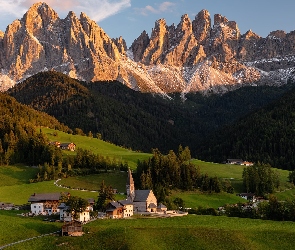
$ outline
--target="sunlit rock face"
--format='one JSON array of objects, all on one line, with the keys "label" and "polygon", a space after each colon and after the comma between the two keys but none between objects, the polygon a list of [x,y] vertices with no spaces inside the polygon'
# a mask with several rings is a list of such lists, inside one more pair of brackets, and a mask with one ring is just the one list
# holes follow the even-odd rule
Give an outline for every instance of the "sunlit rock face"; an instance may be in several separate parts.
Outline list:
[{"label": "sunlit rock face", "polygon": [[165,94],[178,91],[183,93],[201,91],[205,93],[223,93],[247,85],[271,84],[278,85],[286,83],[288,79],[293,76],[295,57],[295,32],[273,31],[264,39],[250,30],[244,34],[240,33],[237,23],[219,14],[215,14],[212,22],[210,14],[207,10],[201,10],[192,21],[187,14],[183,15],[177,25],[168,25],[164,19],[157,20],[150,34],[144,31],[134,41],[128,50],[125,40],[121,37],[112,39],[96,23],[83,13],[78,16],[70,11],[65,19],[60,19],[55,11],[44,3],[37,3],[32,6],[20,20],[16,20],[8,26],[5,32],[0,32],[0,91],[3,91],[26,78],[41,71],[54,70],[64,73],[70,76],[87,82],[101,80],[117,80],[137,91]]}]

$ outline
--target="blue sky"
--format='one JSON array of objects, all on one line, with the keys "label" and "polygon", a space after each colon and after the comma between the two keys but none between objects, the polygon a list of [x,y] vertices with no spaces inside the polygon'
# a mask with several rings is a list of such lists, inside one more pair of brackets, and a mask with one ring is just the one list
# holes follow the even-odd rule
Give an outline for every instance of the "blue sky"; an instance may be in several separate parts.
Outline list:
[{"label": "blue sky", "polygon": [[[244,33],[250,29],[259,35],[265,37],[272,31],[280,29],[289,32],[295,29],[295,0],[249,0],[245,1],[237,0],[168,0],[166,1],[158,0],[62,0],[49,0],[44,1],[55,10],[56,10],[60,18],[64,18],[70,10],[74,11],[78,16],[80,12],[84,12],[101,26],[109,36],[113,38],[121,36],[127,41],[128,48],[144,29],[150,34],[156,20],[162,18],[166,19],[167,25],[178,24],[182,15],[187,13],[192,20],[199,11],[206,8],[210,13],[213,22],[214,14],[220,14],[227,17],[229,20],[236,21],[241,32]],[[0,30],[5,31],[7,25],[17,18],[21,18],[32,4],[41,1],[29,0],[0,0]]]}]

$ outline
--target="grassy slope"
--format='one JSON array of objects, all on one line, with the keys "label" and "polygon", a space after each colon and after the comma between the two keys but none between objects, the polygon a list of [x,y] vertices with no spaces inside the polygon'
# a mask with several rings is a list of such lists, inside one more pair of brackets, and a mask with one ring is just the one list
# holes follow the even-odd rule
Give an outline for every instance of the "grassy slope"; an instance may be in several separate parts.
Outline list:
[{"label": "grassy slope", "polygon": [[[199,166],[202,173],[208,173],[209,176],[216,176],[220,178],[230,179],[234,187],[236,192],[242,192],[242,175],[244,167],[243,166],[226,164],[219,164],[206,162],[199,160],[191,160],[194,165]],[[275,169],[279,176],[281,184],[281,189],[284,190],[287,188],[290,188],[290,184],[288,183],[288,179],[289,171],[285,170],[277,169]]]},{"label": "grassy slope", "polygon": [[[267,221],[225,217],[199,216],[188,215],[180,218],[152,219],[110,220],[99,220],[88,224],[84,226],[84,231],[89,232],[82,237],[62,237],[50,236],[19,244],[8,249],[60,249],[61,246],[64,249],[133,249],[220,249],[293,249],[293,240],[295,229],[293,222],[283,222]],[[3,237],[6,242],[7,233],[4,230]],[[26,231],[19,237],[26,238]],[[30,227],[36,227],[33,223]],[[29,220],[28,218],[23,221]]]},{"label": "grassy slope", "polygon": [[73,177],[65,179],[63,179],[58,183],[64,186],[73,187],[82,189],[93,190],[99,190],[99,188],[103,180],[107,185],[109,185],[116,189],[121,193],[125,193],[126,191],[126,186],[127,172],[114,172],[109,173],[103,173],[94,175]]},{"label": "grassy slope", "polygon": [[[43,133],[45,133],[49,139],[53,141],[68,142],[75,142],[76,146],[84,149],[90,150],[94,153],[105,156],[114,157],[123,161],[127,161],[130,168],[135,169],[136,168],[137,160],[141,160],[148,159],[152,154],[141,153],[129,150],[104,141],[100,140],[96,138],[92,138],[85,136],[73,135],[58,131],[57,132],[58,136],[53,136],[53,133],[55,130],[47,128],[42,128]],[[74,154],[73,152],[65,151],[64,152],[70,155]]]},{"label": "grassy slope", "polygon": [[0,201],[5,202],[11,202],[17,205],[21,205],[27,203],[29,197],[34,193],[41,193],[62,192],[69,192],[72,194],[70,195],[78,196],[84,198],[95,198],[96,200],[98,193],[96,192],[91,192],[75,190],[71,190],[55,186],[53,181],[47,181],[43,182],[28,184],[20,184],[9,186],[0,186]]}]

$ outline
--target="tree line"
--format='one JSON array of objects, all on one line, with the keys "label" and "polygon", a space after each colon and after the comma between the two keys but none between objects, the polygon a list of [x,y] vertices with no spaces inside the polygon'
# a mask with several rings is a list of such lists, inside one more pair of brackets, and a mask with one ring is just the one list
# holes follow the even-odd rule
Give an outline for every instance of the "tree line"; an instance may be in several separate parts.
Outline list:
[{"label": "tree line", "polygon": [[61,149],[56,148],[55,152],[59,152],[59,155],[51,155],[51,162],[46,162],[39,166],[39,170],[35,178],[30,180],[30,182],[38,182],[43,181],[54,180],[60,178],[66,178],[71,176],[75,176],[95,174],[100,173],[103,171],[128,171],[128,164],[126,161],[124,162],[114,157],[104,156],[97,154],[92,153],[90,150],[86,150],[79,148],[76,149],[76,155],[63,157]]},{"label": "tree line", "polygon": [[154,149],[152,153],[152,157],[147,160],[137,162],[137,170],[134,178],[137,185],[140,189],[152,189],[154,192],[159,202],[167,202],[166,198],[169,194],[169,190],[175,189],[186,190],[199,190],[205,192],[218,192],[225,191],[231,193],[234,191],[232,186],[229,180],[221,180],[216,177],[211,177],[206,174],[202,174],[199,167],[197,167],[190,162],[191,158],[191,154],[188,147],[179,146],[178,152],[176,153],[171,149],[167,155],[162,154],[158,149]]}]

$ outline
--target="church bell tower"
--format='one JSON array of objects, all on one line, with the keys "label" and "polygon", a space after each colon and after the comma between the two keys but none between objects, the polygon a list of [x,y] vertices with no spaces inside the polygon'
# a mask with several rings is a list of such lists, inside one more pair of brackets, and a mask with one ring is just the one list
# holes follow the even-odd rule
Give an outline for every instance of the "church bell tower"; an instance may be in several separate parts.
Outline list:
[{"label": "church bell tower", "polygon": [[134,182],[130,168],[128,170],[128,175],[126,184],[127,198],[130,198],[132,202],[133,201],[135,197],[135,191]]}]

